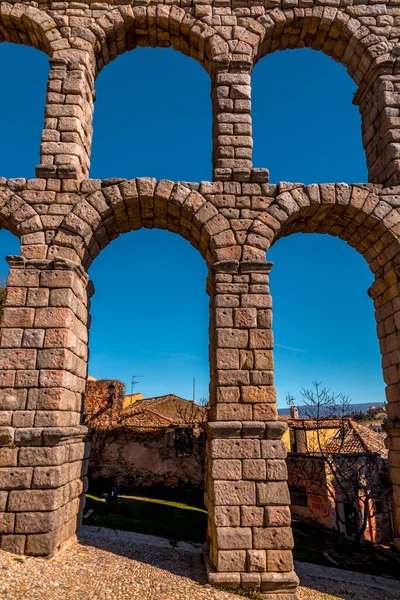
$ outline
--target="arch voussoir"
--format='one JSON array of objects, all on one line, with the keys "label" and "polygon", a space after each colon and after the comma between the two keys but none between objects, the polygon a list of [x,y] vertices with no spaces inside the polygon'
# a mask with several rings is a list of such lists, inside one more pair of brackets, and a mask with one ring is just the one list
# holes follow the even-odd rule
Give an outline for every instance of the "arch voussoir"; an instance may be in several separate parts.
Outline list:
[{"label": "arch voussoir", "polygon": [[88,26],[96,39],[93,45],[99,71],[108,63],[124,52],[137,46],[166,47],[170,46],[186,55],[190,56],[199,62],[209,71],[213,62],[218,60],[218,56],[228,52],[228,45],[217,33],[215,28],[190,14],[180,7],[164,5],[157,5],[157,7],[150,6],[146,7],[142,6],[137,7],[123,6],[113,8],[101,16]]},{"label": "arch voussoir", "polygon": [[157,181],[153,178],[139,178],[132,180],[122,180],[105,185],[99,190],[87,195],[79,201],[65,217],[54,237],[53,244],[58,247],[71,245],[71,237],[75,238],[72,245],[87,267],[102,249],[113,239],[122,233],[144,227],[165,229],[181,235],[197,248],[209,263],[224,255],[224,248],[236,245],[236,240],[227,218],[221,214],[215,206],[206,200],[204,196],[184,183],[165,180]]},{"label": "arch voussoir", "polygon": [[381,257],[391,245],[399,240],[400,222],[400,212],[397,206],[393,206],[389,196],[385,196],[380,186],[364,185],[330,184],[313,185],[307,186],[298,185],[277,195],[269,207],[254,220],[246,239],[246,243],[266,251],[278,239],[294,233],[325,233],[339,237],[351,245],[367,259],[374,273],[378,270],[382,261]]},{"label": "arch voussoir", "polygon": [[313,6],[313,7],[291,10],[282,10],[277,8],[258,18],[257,23],[263,28],[259,30],[260,42],[255,53],[255,61],[266,55],[278,50],[308,47],[316,50],[320,50],[344,65],[357,84],[361,84],[375,59],[379,56],[389,55],[390,47],[385,36],[374,33],[358,19],[335,7],[325,6]]},{"label": "arch voussoir", "polygon": [[23,197],[6,186],[2,186],[0,190],[0,227],[9,231],[20,238],[24,235],[36,232],[42,229],[41,219],[35,209],[29,203],[25,201]]},{"label": "arch voussoir", "polygon": [[32,46],[52,57],[54,41],[63,39],[54,20],[48,14],[37,8],[20,3],[10,4],[6,2],[0,2],[0,41],[7,41],[13,43]]}]

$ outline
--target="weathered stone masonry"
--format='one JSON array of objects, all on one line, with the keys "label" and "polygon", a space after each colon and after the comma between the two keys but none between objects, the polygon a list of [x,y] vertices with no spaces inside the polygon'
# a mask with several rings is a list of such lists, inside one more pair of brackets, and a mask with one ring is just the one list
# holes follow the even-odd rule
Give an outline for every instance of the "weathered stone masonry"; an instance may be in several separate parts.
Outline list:
[{"label": "weathered stone masonry", "polygon": [[[81,424],[82,399],[87,372],[90,285],[86,271],[99,252],[120,234],[143,227],[166,229],[178,233],[198,249],[209,267],[210,323],[211,406],[207,428],[206,501],[209,512],[208,532],[209,578],[214,584],[257,587],[277,600],[295,600],[298,580],[293,570],[291,532],[282,424],[277,421],[273,369],[272,305],[268,282],[271,266],[265,254],[276,239],[299,231],[329,233],[346,241],[365,257],[375,278],[369,294],[374,300],[388,402],[388,442],[398,529],[400,522],[400,295],[399,291],[400,161],[400,9],[395,2],[285,0],[148,2],[134,1],[130,3],[0,3],[0,39],[34,46],[50,55],[50,65],[44,125],[36,180],[0,179],[0,225],[21,238],[21,255],[11,257],[4,314],[0,330],[0,548],[23,554],[50,555],[74,537],[83,507],[89,449],[85,441],[86,430]],[[151,178],[96,180],[88,179],[95,78],[100,70],[119,55],[138,46],[171,46],[199,61],[209,73],[213,116],[213,181],[197,183],[158,181]],[[360,105],[363,139],[369,170],[369,184],[269,184],[267,169],[252,165],[251,72],[255,62],[274,50],[305,46],[321,50],[343,64],[359,87],[354,101]]]}]

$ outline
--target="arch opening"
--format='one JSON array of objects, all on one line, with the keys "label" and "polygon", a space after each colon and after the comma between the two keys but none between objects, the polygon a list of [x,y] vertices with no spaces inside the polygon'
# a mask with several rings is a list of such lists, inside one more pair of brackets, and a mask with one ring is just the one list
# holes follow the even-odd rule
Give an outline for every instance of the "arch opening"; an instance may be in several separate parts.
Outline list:
[{"label": "arch opening", "polygon": [[48,72],[48,61],[45,55],[33,48],[7,43],[2,43],[0,47],[0,53],[3,65],[3,77],[7,84],[7,91],[2,94],[0,101],[0,112],[2,116],[0,120],[2,131],[2,170],[0,176],[8,178],[19,178],[22,174],[27,178],[35,176],[35,166],[38,161],[40,140],[42,128],[43,102],[45,98],[45,94]]},{"label": "arch opening", "polygon": [[[371,284],[371,273],[365,261],[354,250],[337,238],[323,234],[303,235],[298,233],[277,241],[268,253],[268,258],[274,262],[271,275],[274,304],[274,325],[277,348],[275,352],[276,375],[280,408],[284,406],[286,394],[292,390],[285,388],[285,381],[295,372],[299,378],[294,383],[294,394],[303,387],[308,387],[312,380],[322,380],[331,388],[349,395],[357,403],[368,402],[372,404],[379,401],[378,396],[384,397],[384,392],[375,327],[372,302],[366,293]],[[288,281],[293,289],[302,289],[303,293],[293,302],[293,297],[287,293]],[[295,367],[285,364],[285,359],[293,359]],[[278,352],[283,356],[279,361]]]},{"label": "arch opening", "polygon": [[[211,161],[207,162],[204,157],[211,156],[211,107],[209,101],[210,78],[199,66],[172,49],[139,48],[134,52],[122,56],[100,74],[96,82],[97,100],[95,105],[91,176],[95,177],[106,174],[130,177],[150,175],[175,180],[199,181],[211,178]],[[110,128],[110,106],[118,102],[118,111],[114,112]],[[126,72],[134,68],[135,78],[126,78]],[[171,86],[173,73],[180,73]]]},{"label": "arch opening", "polygon": [[[274,301],[275,367],[278,403],[282,419],[287,420],[288,429],[283,438],[288,450],[288,477],[295,544],[293,553],[296,560],[312,538],[319,552],[325,552],[329,530],[346,535],[356,544],[360,538],[380,543],[392,541],[395,534],[392,527],[393,504],[388,452],[385,446],[384,424],[386,419],[385,390],[382,377],[371,302],[366,293],[371,275],[361,256],[335,238],[321,235],[303,236],[296,234],[278,242],[268,253],[268,258],[274,261],[271,289]],[[337,563],[343,565],[347,559],[331,538]],[[302,290],[294,302],[290,290]],[[310,523],[308,535],[302,522],[303,518]],[[384,368],[385,383],[388,374]]]},{"label": "arch opening", "polygon": [[[182,541],[205,542],[207,514],[203,509],[205,442],[201,424],[207,419],[209,372],[207,351],[208,341],[208,304],[205,292],[206,266],[201,258],[182,240],[168,232],[143,230],[116,239],[91,266],[90,275],[97,290],[91,302],[90,362],[84,405],[84,422],[92,428],[89,474],[88,508],[95,510],[87,523],[113,528],[118,521],[120,528]],[[119,498],[105,507],[100,502],[101,495],[117,487]],[[187,518],[193,519],[193,530],[187,527]]]},{"label": "arch opening", "polygon": [[0,265],[0,281],[3,286],[6,281],[8,273],[8,265],[5,259],[6,256],[13,255],[19,255],[20,251],[20,243],[18,237],[9,231],[4,229],[0,231],[0,255],[2,258]]},{"label": "arch opening", "polygon": [[[306,183],[338,181],[352,182],[357,181],[367,181],[368,177],[365,164],[365,155],[362,148],[360,116],[357,108],[351,103],[356,87],[339,64],[335,64],[321,53],[308,49],[278,52],[257,63],[252,76],[253,90],[252,106],[254,147],[253,158],[255,164],[269,167],[273,181],[302,181]],[[265,119],[269,106],[272,111],[277,109],[278,100],[280,119]],[[267,85],[272,79],[277,93],[271,96]]]}]

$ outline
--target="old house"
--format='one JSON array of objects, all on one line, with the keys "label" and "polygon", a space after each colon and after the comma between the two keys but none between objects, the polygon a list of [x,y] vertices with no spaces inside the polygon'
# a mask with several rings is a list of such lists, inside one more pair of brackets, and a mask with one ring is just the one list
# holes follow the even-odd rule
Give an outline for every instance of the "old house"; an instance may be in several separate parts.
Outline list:
[{"label": "old house", "polygon": [[338,419],[304,419],[298,417],[298,413],[294,410],[289,418],[285,418],[289,426],[283,438],[288,451],[287,465],[292,514],[314,521],[352,537],[358,537],[376,542],[388,541],[393,538],[391,508],[391,490],[389,474],[388,453],[384,443],[385,436],[346,417]]},{"label": "old house", "polygon": [[90,463],[91,482],[117,485],[126,490],[170,488],[177,488],[189,491],[202,491],[204,483],[204,443],[202,423],[206,418],[206,409],[173,394],[152,398],[142,398],[140,394],[125,396],[123,383],[116,381],[101,380],[87,382],[85,401],[85,421],[92,429],[92,449]]}]

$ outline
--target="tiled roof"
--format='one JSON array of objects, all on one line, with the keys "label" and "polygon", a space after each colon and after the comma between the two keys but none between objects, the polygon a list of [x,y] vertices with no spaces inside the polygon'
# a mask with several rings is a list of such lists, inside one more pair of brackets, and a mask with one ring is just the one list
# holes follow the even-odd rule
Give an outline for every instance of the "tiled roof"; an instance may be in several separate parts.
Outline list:
[{"label": "tiled roof", "polygon": [[148,409],[166,401],[173,401],[176,399],[188,402],[190,402],[174,394],[169,394],[161,396],[141,399],[132,404],[125,407],[124,412],[130,413],[130,414],[138,412],[144,409]]},{"label": "tiled roof", "polygon": [[206,408],[197,405],[192,401],[186,400],[173,394],[168,395],[143,399],[125,407],[122,413],[124,424],[128,424],[131,426],[146,427],[168,427],[172,425],[197,422],[201,422],[205,420]]},{"label": "tiled roof", "polygon": [[154,427],[158,428],[163,427],[168,427],[173,424],[171,420],[163,416],[148,410],[143,410],[143,411],[136,413],[132,415],[128,414],[123,416],[120,425],[123,427],[130,427],[149,428]]},{"label": "tiled roof", "polygon": [[[304,430],[311,431],[315,430],[334,429],[338,430],[327,441],[324,446],[324,452],[345,454],[356,453],[367,453],[365,452],[377,453],[383,458],[388,459],[388,452],[384,443],[386,435],[373,431],[370,427],[356,422],[349,418],[339,419],[327,419],[299,418],[295,419],[281,415],[278,419],[288,423],[289,429],[296,430]],[[336,437],[341,427],[344,427],[344,437]]]},{"label": "tiled roof", "polygon": [[332,437],[325,445],[324,450],[328,452],[345,454],[354,453],[377,453],[383,458],[388,458],[388,451],[384,445],[385,435],[376,432],[365,426],[347,418],[345,428],[345,435],[343,439]]}]

